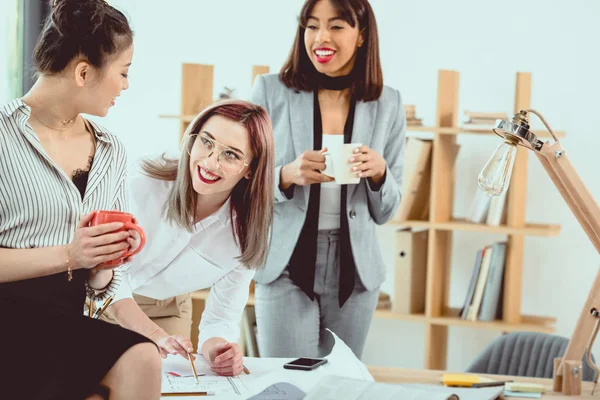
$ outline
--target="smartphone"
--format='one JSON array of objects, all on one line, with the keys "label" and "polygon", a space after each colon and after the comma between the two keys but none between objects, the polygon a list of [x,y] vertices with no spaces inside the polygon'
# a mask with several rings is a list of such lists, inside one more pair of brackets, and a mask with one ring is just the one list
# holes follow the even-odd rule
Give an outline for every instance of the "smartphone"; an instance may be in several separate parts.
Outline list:
[{"label": "smartphone", "polygon": [[312,370],[318,367],[327,363],[327,359],[300,358],[295,360],[288,363],[284,364],[284,368],[288,369],[292,369],[308,371]]}]

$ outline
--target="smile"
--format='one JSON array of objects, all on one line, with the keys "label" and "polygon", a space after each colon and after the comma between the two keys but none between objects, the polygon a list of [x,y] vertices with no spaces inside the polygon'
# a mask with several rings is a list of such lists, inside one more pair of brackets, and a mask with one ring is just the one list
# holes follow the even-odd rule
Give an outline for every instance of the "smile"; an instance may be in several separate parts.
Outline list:
[{"label": "smile", "polygon": [[318,62],[321,63],[326,63],[330,61],[334,56],[336,52],[335,50],[328,48],[319,48],[314,50],[314,53]]},{"label": "smile", "polygon": [[199,166],[198,167],[198,175],[200,180],[204,183],[209,184],[213,184],[220,180],[222,178],[210,172]]}]

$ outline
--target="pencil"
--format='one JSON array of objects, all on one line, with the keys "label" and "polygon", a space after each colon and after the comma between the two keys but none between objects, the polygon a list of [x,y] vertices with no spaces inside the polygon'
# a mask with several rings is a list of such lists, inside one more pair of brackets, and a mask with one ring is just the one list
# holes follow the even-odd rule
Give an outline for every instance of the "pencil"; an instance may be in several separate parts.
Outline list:
[{"label": "pencil", "polygon": [[250,373],[250,372],[246,366],[244,365],[243,364],[243,369],[244,373],[249,375]]},{"label": "pencil", "polygon": [[90,297],[89,302],[89,318],[93,318],[93,305],[94,303],[92,299]]},{"label": "pencil", "polygon": [[168,393],[163,393],[160,395],[164,397],[173,396],[212,396],[217,394],[213,391],[206,391],[202,392],[188,392]]},{"label": "pencil", "polygon": [[509,380],[505,381],[501,381],[483,382],[474,384],[470,387],[475,388],[481,388],[497,386],[503,386],[508,382],[513,382],[512,380]]},{"label": "pencil", "polygon": [[190,362],[193,373],[196,380],[196,383],[199,383],[197,372],[195,366],[194,361],[192,357],[191,353],[188,353],[188,358]]},{"label": "pencil", "polygon": [[109,297],[100,309],[97,309],[95,314],[94,317],[95,318],[99,318],[109,305],[110,305],[114,298],[114,294],[113,296]]}]

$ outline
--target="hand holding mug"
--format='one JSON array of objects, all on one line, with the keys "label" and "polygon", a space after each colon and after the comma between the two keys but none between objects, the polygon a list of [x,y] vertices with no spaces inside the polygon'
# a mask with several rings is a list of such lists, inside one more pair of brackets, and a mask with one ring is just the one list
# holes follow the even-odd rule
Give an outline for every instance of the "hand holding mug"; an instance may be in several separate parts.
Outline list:
[{"label": "hand holding mug", "polygon": [[323,155],[328,149],[324,149],[320,151],[316,150],[306,151],[296,158],[297,159],[291,163],[284,166],[281,171],[281,188],[285,190],[293,184],[304,186],[319,183],[330,182],[334,180],[331,177],[321,174],[321,171],[325,170],[325,156]]},{"label": "hand holding mug", "polygon": [[[131,257],[141,251],[145,244],[145,236],[144,232],[135,219],[132,214],[118,211],[113,211],[99,210],[93,212],[92,218],[89,224],[92,227],[118,222],[122,224],[118,231],[127,232],[126,240],[132,238],[131,233],[133,230],[138,234],[133,236],[134,241],[124,240],[124,241],[129,250],[125,252],[118,258],[100,263],[97,267],[101,269],[111,269],[131,260]],[[139,243],[137,243],[137,238],[139,238]]]},{"label": "hand holding mug", "polygon": [[93,212],[85,215],[81,218],[74,235],[72,242],[66,246],[69,253],[72,269],[91,269],[101,263],[114,260],[122,257],[129,245],[126,240],[130,235],[128,231],[117,231],[125,225],[121,222],[115,222],[98,225],[92,227],[88,226],[94,216]]},{"label": "hand holding mug", "polygon": [[385,175],[386,171],[386,161],[381,155],[367,146],[364,145],[354,149],[353,154],[349,157],[348,161],[350,164],[361,163],[352,167],[351,168],[352,173],[361,178],[370,178],[374,183],[379,184]]}]

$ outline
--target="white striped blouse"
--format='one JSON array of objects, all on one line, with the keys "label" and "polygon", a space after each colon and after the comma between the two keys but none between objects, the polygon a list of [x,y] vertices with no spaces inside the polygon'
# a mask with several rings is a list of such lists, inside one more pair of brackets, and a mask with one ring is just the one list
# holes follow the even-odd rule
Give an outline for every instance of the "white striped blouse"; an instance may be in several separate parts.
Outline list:
[{"label": "white striped blouse", "polygon": [[[31,109],[18,98],[0,106],[0,247],[17,249],[38,248],[65,245],[72,241],[75,229],[82,215],[94,210],[112,210],[127,211],[129,207],[126,191],[126,178],[127,162],[125,149],[116,137],[98,125],[90,121],[96,140],[96,149],[83,200],[80,193],[70,177],[49,157],[35,133],[27,122],[30,116]],[[98,301],[115,294],[121,279],[121,271],[116,269],[113,279],[105,291],[96,294],[88,289],[88,293]]]}]

